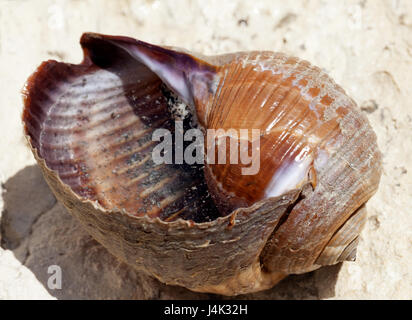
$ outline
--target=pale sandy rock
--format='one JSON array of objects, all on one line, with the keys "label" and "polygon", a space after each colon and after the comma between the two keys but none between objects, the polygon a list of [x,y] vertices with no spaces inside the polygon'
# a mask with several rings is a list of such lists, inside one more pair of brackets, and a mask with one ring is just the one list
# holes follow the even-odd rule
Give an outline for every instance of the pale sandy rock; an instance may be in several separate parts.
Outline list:
[{"label": "pale sandy rock", "polygon": [[[45,185],[23,138],[20,117],[22,109],[20,91],[29,74],[44,60],[54,59],[77,63],[81,61],[82,55],[78,42],[81,34],[86,31],[127,35],[154,43],[171,45],[209,54],[243,50],[267,50],[282,51],[308,60],[326,70],[364,110],[377,134],[378,142],[384,156],[384,169],[380,189],[368,204],[369,219],[359,244],[357,261],[327,268],[305,275],[289,277],[272,290],[240,297],[245,298],[346,299],[355,298],[412,299],[412,216],[409,208],[412,200],[412,107],[412,0],[285,1],[280,0],[232,1],[130,1],[122,0],[10,1],[0,0],[0,153],[0,181],[5,189],[0,200],[1,213],[0,284],[0,298],[207,298],[214,296],[191,293],[185,289],[165,286],[120,264],[86,234],[55,200]],[[62,267],[63,289],[49,290],[47,267],[55,264]]]},{"label": "pale sandy rock", "polygon": [[30,269],[22,265],[22,263],[14,256],[12,251],[4,250],[0,247],[0,299],[51,299],[53,298],[47,291],[44,286],[40,285],[38,280]]}]

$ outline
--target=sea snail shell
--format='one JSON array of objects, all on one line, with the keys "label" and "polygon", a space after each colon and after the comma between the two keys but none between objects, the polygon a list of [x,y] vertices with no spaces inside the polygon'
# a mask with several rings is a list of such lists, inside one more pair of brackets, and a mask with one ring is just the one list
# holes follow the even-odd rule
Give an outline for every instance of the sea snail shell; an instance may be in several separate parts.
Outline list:
[{"label": "sea snail shell", "polygon": [[[87,231],[113,254],[129,264],[152,275],[165,283],[183,286],[195,291],[233,295],[261,290],[271,287],[288,274],[297,274],[315,270],[321,266],[355,258],[358,235],[365,221],[365,203],[377,190],[381,174],[381,155],[378,149],[375,135],[366,118],[342,89],[321,70],[300,59],[273,52],[245,52],[208,57],[156,46],[129,38],[85,33],[81,39],[85,59],[79,66],[50,60],[43,63],[29,79],[24,90],[24,130],[34,155],[55,195],[83,225]],[[260,129],[260,170],[255,175],[242,175],[237,164],[207,164],[203,166],[155,164],[150,156],[157,142],[151,139],[156,128],[174,128],[168,105],[170,90],[191,107],[193,119],[203,129]]]}]

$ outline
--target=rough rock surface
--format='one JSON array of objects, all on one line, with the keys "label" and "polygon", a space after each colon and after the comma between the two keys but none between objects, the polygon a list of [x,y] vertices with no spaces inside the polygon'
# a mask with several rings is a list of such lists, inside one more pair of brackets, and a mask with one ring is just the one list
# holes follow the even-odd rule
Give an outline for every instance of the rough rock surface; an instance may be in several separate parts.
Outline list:
[{"label": "rough rock surface", "polygon": [[[154,43],[171,45],[209,54],[243,50],[265,49],[284,52],[304,58],[325,69],[355,100],[367,115],[378,136],[378,142],[384,157],[384,170],[379,191],[368,204],[368,223],[361,235],[356,262],[347,262],[341,265],[324,268],[308,274],[288,277],[272,290],[237,297],[243,299],[351,299],[412,299],[412,216],[409,209],[412,198],[412,109],[409,102],[412,92],[412,2],[408,0],[289,1],[201,1],[86,1],[0,1],[0,129],[0,179],[2,191],[0,199],[0,299],[65,299],[84,298],[88,299],[129,298],[146,299],[187,298],[193,299],[225,298],[213,295],[194,293],[182,288],[167,286],[120,263],[82,230],[78,223],[55,200],[44,181],[23,138],[20,118],[22,107],[20,92],[26,79],[42,60],[53,59],[78,63],[82,56],[78,42],[82,32],[87,31],[131,36]],[[48,267],[59,265],[62,271],[62,289],[50,289]]]}]

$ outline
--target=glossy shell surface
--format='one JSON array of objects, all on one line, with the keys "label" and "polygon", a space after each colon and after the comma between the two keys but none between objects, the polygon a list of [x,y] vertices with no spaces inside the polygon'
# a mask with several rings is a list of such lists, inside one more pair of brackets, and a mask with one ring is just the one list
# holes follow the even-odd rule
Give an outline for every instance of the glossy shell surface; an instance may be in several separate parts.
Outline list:
[{"label": "glossy shell surface", "polygon": [[[85,34],[80,40],[86,57],[80,65],[49,61],[43,63],[29,79],[25,88],[23,120],[26,136],[46,179],[57,197],[94,237],[120,259],[166,283],[184,286],[192,290],[232,295],[270,288],[287,274],[308,272],[321,266],[354,259],[357,240],[366,216],[365,203],[377,190],[381,172],[381,158],[373,130],[352,99],[321,70],[300,59],[273,52],[247,52],[207,57],[147,44],[130,38]],[[153,131],[159,128],[175,130],[168,106],[169,89],[193,107],[193,116],[202,129],[260,129],[260,171],[255,175],[241,175],[238,166],[232,164],[180,165],[156,165],[150,156],[157,142],[152,139]]]}]

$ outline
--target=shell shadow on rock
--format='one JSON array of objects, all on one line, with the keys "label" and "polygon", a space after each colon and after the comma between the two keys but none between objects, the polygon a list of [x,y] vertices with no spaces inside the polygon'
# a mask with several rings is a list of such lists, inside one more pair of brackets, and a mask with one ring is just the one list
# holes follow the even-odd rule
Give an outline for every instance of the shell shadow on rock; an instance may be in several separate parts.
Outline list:
[{"label": "shell shadow on rock", "polygon": [[[246,52],[206,57],[152,45],[131,38],[99,35],[89,33],[82,36],[81,43],[84,53],[84,61],[78,65],[49,61],[43,63],[29,79],[25,88],[23,120],[26,137],[49,185],[57,198],[95,239],[121,260],[167,284],[183,286],[193,291],[235,295],[269,289],[289,274],[300,274],[343,261],[354,260],[358,236],[366,217],[365,203],[377,190],[381,173],[381,156],[376,143],[376,136],[365,117],[340,87],[321,70],[300,59],[273,52]],[[168,103],[170,93],[177,95],[191,110],[192,120],[204,131],[211,129],[260,129],[260,171],[255,175],[241,175],[240,167],[232,164],[172,165],[156,165],[151,156],[156,144],[152,137],[156,128],[175,130]]]}]

